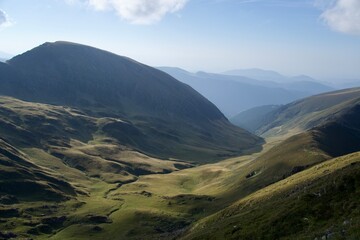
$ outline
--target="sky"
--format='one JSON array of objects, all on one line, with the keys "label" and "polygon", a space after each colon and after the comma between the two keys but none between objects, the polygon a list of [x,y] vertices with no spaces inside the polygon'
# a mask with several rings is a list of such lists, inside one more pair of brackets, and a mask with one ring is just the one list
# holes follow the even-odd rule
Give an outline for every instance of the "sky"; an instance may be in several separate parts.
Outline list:
[{"label": "sky", "polygon": [[170,66],[183,68],[190,71],[220,72],[235,69],[258,68],[274,70],[287,75],[305,74],[320,79],[360,79],[360,0],[0,0],[0,56],[20,54],[45,42],[53,42],[59,40],[75,42],[93,46],[126,56],[151,66]]}]

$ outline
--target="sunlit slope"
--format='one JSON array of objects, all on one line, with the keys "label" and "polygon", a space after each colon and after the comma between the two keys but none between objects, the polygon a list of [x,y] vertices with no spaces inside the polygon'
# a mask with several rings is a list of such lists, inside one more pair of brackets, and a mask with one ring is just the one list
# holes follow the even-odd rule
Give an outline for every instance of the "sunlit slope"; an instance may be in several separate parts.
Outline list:
[{"label": "sunlit slope", "polygon": [[[275,111],[270,113],[265,119],[261,127],[257,128],[257,133],[267,137],[277,135],[282,135],[295,130],[299,132],[310,129],[314,127],[326,124],[330,122],[337,122],[341,121],[341,124],[345,125],[349,124],[345,121],[354,121],[359,118],[353,116],[353,112],[358,110],[360,102],[360,88],[352,88],[318,95],[300,100],[284,106]],[[346,119],[344,120],[338,120],[340,119]]]},{"label": "sunlit slope", "polygon": [[267,187],[240,200],[228,208],[202,220],[186,233],[183,239],[300,239],[313,239],[317,237],[330,236],[338,239],[355,237],[359,236],[360,213],[358,208],[360,197],[360,155],[358,152],[325,162]]}]

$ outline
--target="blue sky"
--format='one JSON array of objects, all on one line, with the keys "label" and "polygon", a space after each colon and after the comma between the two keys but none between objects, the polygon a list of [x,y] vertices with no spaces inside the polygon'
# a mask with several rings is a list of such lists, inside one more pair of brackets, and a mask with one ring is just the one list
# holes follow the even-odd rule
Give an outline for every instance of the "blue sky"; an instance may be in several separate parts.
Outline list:
[{"label": "blue sky", "polygon": [[14,55],[23,52],[43,43],[59,40],[71,41],[94,46],[127,56],[152,66],[176,66],[192,71],[200,70],[214,72],[219,72],[232,69],[255,68],[271,69],[289,75],[307,74],[320,79],[360,78],[360,0],[354,0],[30,0],[0,0],[0,52],[6,52]]}]

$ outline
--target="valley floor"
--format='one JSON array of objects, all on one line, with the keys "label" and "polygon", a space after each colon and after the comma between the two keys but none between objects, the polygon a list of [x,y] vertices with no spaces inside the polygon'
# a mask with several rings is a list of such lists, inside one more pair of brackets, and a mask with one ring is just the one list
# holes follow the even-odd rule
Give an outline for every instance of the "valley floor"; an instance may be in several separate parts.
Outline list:
[{"label": "valley floor", "polygon": [[[15,209],[17,214],[5,213],[3,208],[0,212],[2,218],[0,225],[3,233],[13,233],[19,236],[40,239],[172,239],[176,238],[197,239],[223,239],[226,234],[226,239],[236,239],[240,236],[245,239],[261,238],[254,230],[268,237],[285,238],[292,235],[291,231],[283,236],[273,229],[273,236],[263,229],[277,221],[289,221],[282,215],[277,219],[276,213],[272,213],[272,204],[283,204],[278,210],[283,212],[297,207],[294,199],[288,197],[294,195],[300,199],[318,190],[304,190],[303,185],[310,189],[327,176],[337,176],[339,171],[354,165],[351,174],[354,178],[354,190],[349,196],[350,206],[345,206],[347,212],[331,216],[329,223],[340,222],[350,222],[345,231],[351,236],[359,236],[356,227],[360,222],[359,215],[359,194],[360,152],[342,158],[331,160],[301,172],[274,184],[266,172],[272,170],[260,166],[257,159],[282,142],[282,138],[268,140],[261,152],[250,155],[225,160],[215,164],[208,164],[167,174],[157,174],[141,176],[137,181],[127,184],[107,183],[99,179],[83,175],[79,176],[76,172],[65,174],[68,179],[75,179],[73,185],[82,191],[76,198],[63,202],[30,202],[11,205],[11,209]],[[327,223],[321,224],[314,219],[308,221],[314,221],[311,226],[294,228],[294,233],[301,233],[303,240],[326,234]],[[259,221],[257,227],[245,219]],[[242,224],[241,229],[248,229],[244,232],[239,231],[237,222]],[[300,212],[301,218],[306,218],[307,214]],[[290,203],[282,202],[284,196]],[[30,153],[32,149],[24,149],[24,151]]]}]

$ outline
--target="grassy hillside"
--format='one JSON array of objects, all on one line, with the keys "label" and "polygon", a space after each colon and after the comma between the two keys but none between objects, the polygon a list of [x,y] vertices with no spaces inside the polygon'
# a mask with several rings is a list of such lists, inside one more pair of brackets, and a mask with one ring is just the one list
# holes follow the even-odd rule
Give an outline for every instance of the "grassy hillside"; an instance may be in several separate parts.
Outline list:
[{"label": "grassy hillside", "polygon": [[360,153],[355,153],[325,162],[265,188],[243,199],[231,206],[202,220],[189,230],[182,239],[313,239],[317,238],[351,239],[356,239],[359,235],[360,216],[358,207],[360,196]]},{"label": "grassy hillside", "polygon": [[54,201],[63,201],[76,195],[76,192],[73,186],[57,175],[54,176],[44,169],[32,163],[27,156],[0,138],[0,204],[9,204],[16,203],[20,201],[31,201],[35,200]]},{"label": "grassy hillside", "polygon": [[257,133],[267,137],[285,134],[290,130],[299,132],[310,129],[317,126],[325,124],[329,122],[336,121],[353,109],[358,107],[360,100],[360,88],[352,88],[318,95],[300,100],[290,104],[286,105],[271,113],[271,115],[267,116],[261,127],[257,128]]},{"label": "grassy hillside", "polygon": [[[110,182],[124,182],[136,180],[136,176],[146,174],[168,172],[188,167],[192,165],[182,162],[161,160],[155,159],[135,151],[131,147],[135,146],[137,140],[134,132],[140,132],[137,127],[120,119],[110,118],[99,118],[87,116],[84,112],[71,108],[31,103],[18,100],[6,97],[0,97],[0,113],[2,117],[0,120],[0,131],[2,138],[14,145],[19,147],[25,151],[31,156],[42,158],[46,158],[46,154],[50,155],[54,158],[60,159],[69,167],[80,170],[90,176],[95,176]],[[113,136],[116,133],[121,136]]]}]

